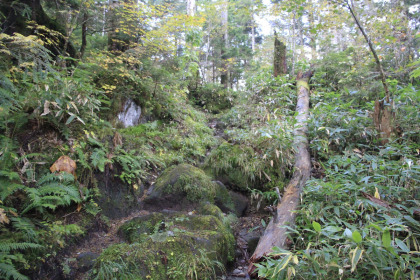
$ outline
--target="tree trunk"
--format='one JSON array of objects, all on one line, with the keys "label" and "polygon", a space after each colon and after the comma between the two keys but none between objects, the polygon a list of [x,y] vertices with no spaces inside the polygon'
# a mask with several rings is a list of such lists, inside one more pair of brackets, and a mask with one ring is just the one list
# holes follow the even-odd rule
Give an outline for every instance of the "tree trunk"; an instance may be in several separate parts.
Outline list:
[{"label": "tree trunk", "polygon": [[187,0],[187,15],[189,16],[193,16],[195,15],[196,5],[196,1],[194,0]]},{"label": "tree trunk", "polygon": [[273,247],[286,248],[288,247],[287,229],[283,226],[293,226],[295,222],[295,210],[299,207],[300,195],[305,184],[310,176],[310,171],[311,167],[308,140],[306,135],[307,129],[307,122],[309,118],[309,81],[312,75],[312,70],[303,74],[299,73],[297,79],[297,92],[298,96],[296,110],[298,114],[296,118],[296,124],[293,132],[294,138],[294,145],[296,150],[294,172],[292,177],[284,192],[283,198],[279,202],[274,216],[268,225],[263,235],[260,239],[256,249],[251,257],[248,272],[251,276],[256,277],[254,264],[260,261],[271,252]]},{"label": "tree trunk", "polygon": [[225,0],[223,5],[223,9],[221,15],[223,31],[224,31],[223,38],[222,37],[223,42],[221,52],[222,67],[221,80],[221,84],[226,88],[230,87],[229,86],[229,79],[230,81],[229,69],[227,51],[229,46],[228,41],[228,4],[229,0]]},{"label": "tree trunk", "polygon": [[79,54],[79,59],[82,59],[84,55],[86,49],[87,41],[87,24],[89,17],[89,15],[87,11],[85,11],[83,15],[82,30],[82,41]]},{"label": "tree trunk", "polygon": [[275,32],[274,51],[274,77],[284,75],[287,73],[286,52],[286,45],[277,38],[277,34]]},{"label": "tree trunk", "polygon": [[295,72],[295,66],[296,48],[296,38],[295,34],[296,18],[296,11],[294,10],[293,12],[292,27],[292,63],[291,75],[293,76]]},{"label": "tree trunk", "polygon": [[385,93],[385,100],[379,100],[379,96],[375,102],[375,106],[374,110],[373,121],[376,128],[380,134],[381,142],[383,145],[387,143],[390,137],[393,130],[393,121],[395,117],[392,111],[393,106],[390,102],[390,95],[388,87],[384,70],[377,54],[370,39],[367,35],[355,13],[354,5],[352,0],[351,1],[351,5],[347,0],[347,6],[355,22],[365,39],[374,57],[378,69],[380,73],[381,81],[383,85]]},{"label": "tree trunk", "polygon": [[[311,32],[309,32],[308,35],[310,42],[309,44],[311,49],[311,58],[312,60],[317,58],[316,49],[316,35]],[[313,11],[309,13],[308,19],[310,28],[314,27],[315,25],[315,17],[314,13],[316,13],[311,9]]]},{"label": "tree trunk", "polygon": [[251,3],[251,10],[252,8],[251,15],[251,45],[252,51],[254,54],[255,50],[255,19],[254,4],[254,0],[252,0]]}]

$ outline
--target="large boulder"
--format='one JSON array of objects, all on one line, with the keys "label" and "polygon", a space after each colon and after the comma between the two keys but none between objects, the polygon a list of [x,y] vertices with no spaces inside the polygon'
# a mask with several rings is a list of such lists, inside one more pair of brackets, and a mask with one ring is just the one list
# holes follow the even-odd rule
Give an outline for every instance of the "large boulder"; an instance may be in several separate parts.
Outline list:
[{"label": "large boulder", "polygon": [[224,185],[218,182],[212,181],[212,178],[205,174],[203,170],[188,164],[180,164],[169,168],[164,171],[153,186],[149,189],[146,195],[143,199],[147,207],[152,209],[157,205],[161,208],[180,210],[189,210],[194,209],[197,203],[207,202],[214,203],[218,206],[225,212],[231,212],[236,213],[235,204],[229,192]]},{"label": "large boulder", "polygon": [[194,279],[214,279],[215,273],[221,270],[224,265],[233,260],[235,241],[231,229],[224,221],[222,212],[213,205],[210,210],[217,216],[211,215],[184,214],[174,212],[154,213],[141,217],[135,218],[125,223],[119,230],[120,234],[127,242],[111,246],[104,251],[98,259],[95,267],[96,275],[101,277],[100,273],[104,271],[113,271],[112,275],[105,275],[109,278],[115,277],[119,279],[128,278],[130,273],[138,276],[142,279]]}]

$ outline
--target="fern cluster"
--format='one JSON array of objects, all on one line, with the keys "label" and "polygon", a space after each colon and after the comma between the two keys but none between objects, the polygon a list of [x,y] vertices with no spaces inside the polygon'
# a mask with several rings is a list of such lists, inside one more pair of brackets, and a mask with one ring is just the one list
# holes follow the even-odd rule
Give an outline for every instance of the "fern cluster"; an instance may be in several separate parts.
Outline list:
[{"label": "fern cluster", "polygon": [[29,200],[27,206],[23,209],[22,214],[23,214],[33,209],[41,213],[45,212],[47,209],[54,210],[60,206],[67,206],[73,203],[80,203],[82,200],[78,189],[75,185],[75,181],[73,175],[66,173],[61,173],[59,174],[47,174],[40,179],[37,184],[38,188],[27,188],[26,190]]}]

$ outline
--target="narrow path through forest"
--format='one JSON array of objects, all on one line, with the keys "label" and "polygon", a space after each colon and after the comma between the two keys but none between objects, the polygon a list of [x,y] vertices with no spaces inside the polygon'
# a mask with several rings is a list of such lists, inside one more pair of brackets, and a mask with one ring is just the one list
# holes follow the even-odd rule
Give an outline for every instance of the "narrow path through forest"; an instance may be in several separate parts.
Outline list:
[{"label": "narrow path through forest", "polygon": [[[126,222],[137,217],[145,216],[153,212],[159,212],[165,210],[163,205],[161,209],[145,209],[144,205],[141,205],[139,210],[133,212],[127,216],[120,218],[111,219],[107,224],[107,228],[89,232],[85,238],[76,246],[67,251],[63,259],[67,260],[67,264],[71,270],[70,275],[76,280],[87,279],[90,269],[94,263],[95,259],[103,252],[103,250],[114,244],[125,242],[118,233],[119,228]],[[234,261],[226,268],[226,272],[218,279],[229,280],[235,280],[250,279],[247,273],[249,258],[258,241],[264,229],[261,221],[267,217],[266,213],[260,213],[252,209],[249,204],[247,209],[243,216],[239,218],[232,226],[236,242],[235,255]],[[213,131],[215,137],[221,138],[225,138],[224,129],[223,125],[216,117],[209,120],[208,125]],[[207,156],[211,151],[209,149]]]}]

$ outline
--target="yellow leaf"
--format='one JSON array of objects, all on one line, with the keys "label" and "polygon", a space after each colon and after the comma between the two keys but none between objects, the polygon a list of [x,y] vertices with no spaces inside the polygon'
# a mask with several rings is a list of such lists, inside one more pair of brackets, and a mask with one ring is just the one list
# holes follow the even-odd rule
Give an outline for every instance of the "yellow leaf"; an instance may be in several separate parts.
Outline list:
[{"label": "yellow leaf", "polygon": [[375,198],[380,199],[380,195],[377,187],[375,187],[375,192],[374,196]]}]

